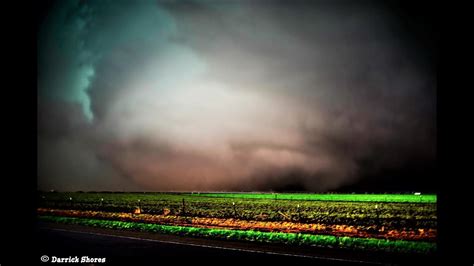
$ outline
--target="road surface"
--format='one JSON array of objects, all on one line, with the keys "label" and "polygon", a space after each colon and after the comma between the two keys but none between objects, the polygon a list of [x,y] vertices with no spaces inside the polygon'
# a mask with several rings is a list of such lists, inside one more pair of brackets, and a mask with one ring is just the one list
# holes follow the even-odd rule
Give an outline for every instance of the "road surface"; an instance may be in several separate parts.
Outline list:
[{"label": "road surface", "polygon": [[[136,232],[87,227],[83,226],[44,223],[40,223],[37,229],[37,247],[38,261],[43,264],[50,264],[53,257],[78,257],[87,256],[91,258],[105,258],[106,264],[129,263],[135,265],[142,264],[150,264],[159,265],[161,261],[185,262],[190,261],[209,261],[210,259],[240,261],[290,262],[332,265],[368,265],[393,264],[418,261],[427,263],[428,257],[409,257],[397,256],[393,257],[381,255],[368,254],[314,249],[294,248],[283,246],[272,245],[191,238],[142,232]],[[48,256],[49,261],[45,263],[40,262],[40,256]]]}]

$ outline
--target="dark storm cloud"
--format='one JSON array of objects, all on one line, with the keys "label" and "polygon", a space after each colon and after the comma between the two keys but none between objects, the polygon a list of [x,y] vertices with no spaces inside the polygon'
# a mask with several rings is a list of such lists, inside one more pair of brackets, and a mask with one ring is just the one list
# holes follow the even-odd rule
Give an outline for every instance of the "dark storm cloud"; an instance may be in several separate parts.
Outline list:
[{"label": "dark storm cloud", "polygon": [[[228,2],[200,1],[117,2],[91,1],[87,2],[62,2],[47,20],[39,36],[39,118],[40,188],[54,187],[72,189],[100,187],[151,190],[226,190],[278,189],[285,186],[322,191],[355,182],[364,171],[362,162],[372,161],[371,169],[395,167],[409,160],[433,161],[436,153],[436,75],[424,56],[417,57],[416,52],[421,46],[399,27],[399,17],[384,6],[368,2],[298,2],[292,5],[283,1],[232,1]],[[73,180],[63,176],[83,166],[86,170]]]}]

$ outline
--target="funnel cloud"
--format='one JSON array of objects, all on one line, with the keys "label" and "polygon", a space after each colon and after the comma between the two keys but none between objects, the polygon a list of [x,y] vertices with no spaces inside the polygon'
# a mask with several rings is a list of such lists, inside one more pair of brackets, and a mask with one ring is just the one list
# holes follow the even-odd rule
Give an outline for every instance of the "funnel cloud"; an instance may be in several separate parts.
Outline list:
[{"label": "funnel cloud", "polygon": [[362,181],[369,175],[382,183],[385,169],[397,169],[413,163],[432,165],[436,159],[436,81],[434,43],[426,41],[427,29],[418,29],[423,23],[413,22],[388,4],[376,1],[57,1],[45,13],[38,27],[38,187],[43,190],[191,191],[196,190],[280,190],[286,188],[319,192],[333,190]]}]

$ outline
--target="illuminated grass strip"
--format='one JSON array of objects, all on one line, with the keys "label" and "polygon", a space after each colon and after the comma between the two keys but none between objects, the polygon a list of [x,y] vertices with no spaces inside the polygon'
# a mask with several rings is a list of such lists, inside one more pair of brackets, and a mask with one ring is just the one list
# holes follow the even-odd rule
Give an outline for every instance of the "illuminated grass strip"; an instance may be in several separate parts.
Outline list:
[{"label": "illuminated grass strip", "polygon": [[287,233],[265,232],[246,230],[236,230],[216,229],[200,228],[184,226],[176,226],[142,223],[104,220],[66,217],[48,216],[39,216],[40,221],[82,225],[115,229],[119,229],[136,230],[186,236],[215,238],[216,239],[226,239],[244,241],[251,241],[267,243],[279,243],[291,245],[297,245],[340,248],[366,250],[377,250],[407,253],[429,253],[436,251],[436,244],[428,242],[397,240],[391,240],[368,238],[339,237],[327,235],[318,235]]},{"label": "illuminated grass strip", "polygon": [[266,193],[200,193],[191,195],[196,196],[210,197],[233,198],[256,199],[269,199],[292,200],[304,200],[327,201],[344,201],[367,202],[395,202],[418,203],[436,203],[437,199],[437,195],[428,194],[424,195],[402,194],[307,194],[297,193],[293,194],[287,193],[278,194]]}]

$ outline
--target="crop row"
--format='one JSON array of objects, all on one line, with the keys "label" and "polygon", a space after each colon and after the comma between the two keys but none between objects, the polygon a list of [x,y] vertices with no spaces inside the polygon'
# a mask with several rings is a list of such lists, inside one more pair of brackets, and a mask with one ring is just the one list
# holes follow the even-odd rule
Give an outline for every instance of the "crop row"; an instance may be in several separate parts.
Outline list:
[{"label": "crop row", "polygon": [[164,224],[181,225],[200,227],[226,228],[263,231],[304,233],[313,234],[326,234],[342,236],[351,236],[395,239],[418,240],[435,240],[436,236],[436,229],[430,228],[421,228],[409,231],[403,230],[390,230],[384,227],[378,227],[377,225],[367,226],[352,226],[343,224],[337,225],[316,224],[280,221],[251,221],[234,219],[187,217],[168,215],[135,214],[129,213],[117,213],[94,211],[60,210],[47,209],[38,209],[38,215],[75,217],[116,220],[135,222],[140,222]]}]

